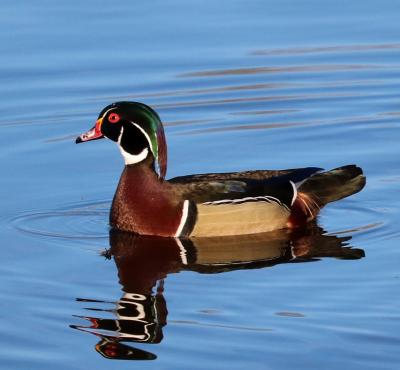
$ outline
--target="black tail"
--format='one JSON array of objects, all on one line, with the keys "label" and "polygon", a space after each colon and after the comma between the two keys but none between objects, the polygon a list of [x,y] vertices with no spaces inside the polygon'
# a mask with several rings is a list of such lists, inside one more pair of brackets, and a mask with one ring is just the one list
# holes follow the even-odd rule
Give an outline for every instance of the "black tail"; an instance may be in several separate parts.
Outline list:
[{"label": "black tail", "polygon": [[356,193],[360,191],[366,184],[366,179],[361,169],[355,165],[349,165],[341,167],[329,171],[317,174],[308,179],[299,187],[299,191],[311,197],[317,203],[320,208],[330,202],[336,201]]}]

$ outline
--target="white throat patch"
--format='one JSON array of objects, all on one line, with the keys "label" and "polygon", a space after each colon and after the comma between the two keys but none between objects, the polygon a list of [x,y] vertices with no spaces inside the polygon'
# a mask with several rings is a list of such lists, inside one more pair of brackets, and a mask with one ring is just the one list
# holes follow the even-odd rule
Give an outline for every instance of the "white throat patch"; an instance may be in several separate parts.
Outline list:
[{"label": "white throat patch", "polygon": [[[118,138],[118,146],[123,157],[126,165],[128,165],[138,163],[142,161],[147,158],[149,152],[148,148],[143,149],[139,154],[135,155],[129,153],[124,150],[120,144],[124,129],[122,126],[121,131],[121,132]],[[147,134],[146,133],[146,138],[148,138]]]},{"label": "white throat patch", "polygon": [[137,155],[133,155],[124,151],[124,150],[120,145],[119,147],[120,151],[124,159],[126,165],[128,165],[138,163],[142,161],[147,157],[149,152],[148,148],[143,149],[143,151]]}]

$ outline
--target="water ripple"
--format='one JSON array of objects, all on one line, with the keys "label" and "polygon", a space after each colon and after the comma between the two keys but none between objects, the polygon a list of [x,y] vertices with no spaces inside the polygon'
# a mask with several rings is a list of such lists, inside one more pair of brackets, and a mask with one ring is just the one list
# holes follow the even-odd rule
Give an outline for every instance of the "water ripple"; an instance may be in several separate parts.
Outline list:
[{"label": "water ripple", "polygon": [[273,49],[256,50],[250,53],[252,55],[268,55],[272,56],[281,55],[298,55],[307,54],[324,53],[322,54],[331,53],[346,53],[350,52],[352,53],[370,51],[390,51],[394,49],[400,49],[400,43],[390,43],[388,44],[375,44],[353,45],[340,45],[332,46],[310,47],[289,48]]},{"label": "water ripple", "polygon": [[371,64],[366,65],[360,64],[327,64],[323,65],[307,65],[276,67],[268,67],[270,66],[259,67],[239,68],[219,70],[213,70],[190,72],[178,75],[178,77],[209,77],[229,75],[242,75],[265,74],[297,73],[302,72],[310,73],[319,72],[352,71],[359,70],[370,70],[383,68],[383,66]]},{"label": "water ripple", "polygon": [[30,234],[39,237],[45,237],[69,239],[99,239],[108,238],[108,202],[93,202],[91,203],[85,203],[74,205],[58,210],[34,212],[28,212],[17,216],[10,220],[11,225],[20,232]]}]

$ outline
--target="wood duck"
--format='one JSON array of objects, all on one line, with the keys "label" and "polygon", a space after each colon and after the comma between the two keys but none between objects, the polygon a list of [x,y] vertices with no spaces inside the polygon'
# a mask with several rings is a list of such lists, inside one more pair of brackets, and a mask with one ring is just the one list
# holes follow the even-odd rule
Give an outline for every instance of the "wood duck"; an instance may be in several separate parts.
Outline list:
[{"label": "wood duck", "polygon": [[112,228],[144,235],[153,235],[182,238],[239,235],[267,232],[279,229],[300,227],[315,219],[319,211],[325,204],[344,198],[361,190],[365,184],[365,178],[360,168],[354,165],[343,166],[329,171],[314,167],[282,170],[261,170],[241,172],[198,174],[165,179],[167,168],[167,147],[162,123],[157,113],[147,105],[137,102],[116,102],[105,107],[100,113],[94,127],[76,139],[76,144],[105,137],[117,143],[125,162],[125,166],[112,202],[110,217],[110,224]]}]

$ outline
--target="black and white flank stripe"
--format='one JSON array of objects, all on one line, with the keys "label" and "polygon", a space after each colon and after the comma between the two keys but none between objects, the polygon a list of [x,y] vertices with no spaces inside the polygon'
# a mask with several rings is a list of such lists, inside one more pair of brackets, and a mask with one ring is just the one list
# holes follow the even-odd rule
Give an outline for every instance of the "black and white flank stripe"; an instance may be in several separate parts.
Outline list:
[{"label": "black and white flank stripe", "polygon": [[254,202],[266,202],[271,204],[274,203],[278,204],[278,205],[283,207],[289,211],[290,211],[289,207],[278,199],[278,198],[271,196],[258,196],[254,197],[248,197],[236,199],[226,199],[215,201],[205,202],[201,204],[208,205],[215,205],[215,206],[219,205],[228,204],[237,205],[245,203]]}]

